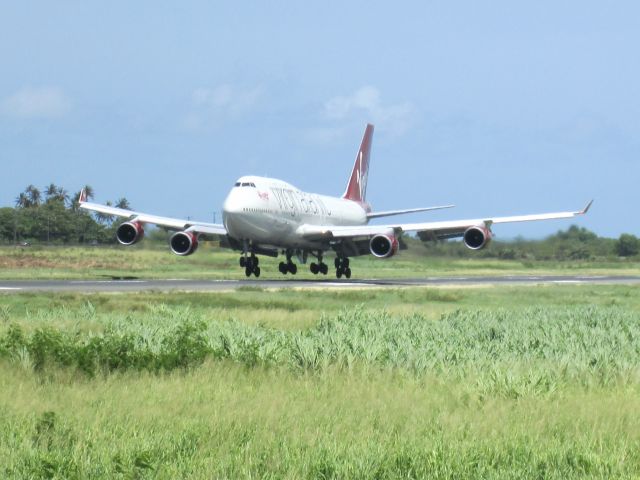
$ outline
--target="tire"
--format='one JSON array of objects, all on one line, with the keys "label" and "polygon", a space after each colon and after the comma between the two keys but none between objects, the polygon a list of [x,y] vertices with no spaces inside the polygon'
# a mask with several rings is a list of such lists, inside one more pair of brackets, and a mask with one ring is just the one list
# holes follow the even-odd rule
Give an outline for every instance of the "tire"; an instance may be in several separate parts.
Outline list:
[{"label": "tire", "polygon": [[323,275],[327,275],[328,271],[328,266],[326,264],[322,263],[319,267],[320,271]]},{"label": "tire", "polygon": [[336,270],[336,276],[339,280],[342,276],[342,272],[343,273],[341,269],[339,268],[337,269]]},{"label": "tire", "polygon": [[239,261],[240,267],[244,268],[245,266],[245,257],[243,256],[241,256]]},{"label": "tire", "polygon": [[294,275],[297,273],[297,265],[293,263],[290,263],[288,266],[289,272]]},{"label": "tire", "polygon": [[337,256],[334,260],[334,265],[336,269],[340,268],[340,258],[338,257]]},{"label": "tire", "polygon": [[312,262],[310,265],[310,270],[312,274],[317,275],[319,271],[319,266],[315,263]]},{"label": "tire", "polygon": [[347,279],[351,278],[351,269],[347,267],[345,270],[345,276]]},{"label": "tire", "polygon": [[256,278],[259,277],[261,272],[260,267],[255,267],[254,271],[253,272]]},{"label": "tire", "polygon": [[283,262],[280,262],[279,265],[279,271],[284,275],[286,275],[288,271],[287,264]]},{"label": "tire", "polygon": [[251,270],[248,266],[246,267],[245,268],[245,273],[246,277],[250,277],[252,273],[252,268]]}]

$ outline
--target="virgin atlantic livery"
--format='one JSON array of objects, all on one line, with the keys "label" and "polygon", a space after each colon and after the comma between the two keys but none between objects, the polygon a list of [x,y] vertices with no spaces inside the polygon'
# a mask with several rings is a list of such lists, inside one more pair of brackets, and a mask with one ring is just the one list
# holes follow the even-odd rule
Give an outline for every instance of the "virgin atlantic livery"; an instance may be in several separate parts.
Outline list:
[{"label": "virgin atlantic livery", "polygon": [[468,248],[478,250],[487,246],[492,237],[491,227],[495,224],[517,222],[570,218],[587,213],[592,201],[583,210],[507,217],[485,217],[476,219],[412,223],[391,223],[384,225],[368,225],[370,219],[453,207],[453,205],[374,212],[366,201],[367,178],[374,126],[369,124],[366,129],[344,194],[339,198],[304,192],[282,180],[256,176],[243,176],[236,181],[223,204],[223,225],[164,217],[87,202],[85,192],[80,193],[80,208],[128,219],[117,228],[117,240],[124,245],[132,245],[144,238],[144,224],[154,224],[175,232],[170,238],[170,248],[175,255],[185,256],[194,253],[202,236],[219,237],[221,246],[243,252],[239,262],[247,277],[260,275],[258,254],[276,257],[281,252],[287,260],[279,263],[279,269],[282,274],[297,274],[297,265],[291,260],[294,256],[304,265],[310,256],[317,260],[308,265],[313,274],[327,274],[328,266],[323,262],[325,251],[335,251],[336,278],[351,277],[349,257],[370,254],[378,258],[389,258],[397,252],[399,247],[399,235],[403,232],[417,232],[421,238],[437,240],[461,237]]}]

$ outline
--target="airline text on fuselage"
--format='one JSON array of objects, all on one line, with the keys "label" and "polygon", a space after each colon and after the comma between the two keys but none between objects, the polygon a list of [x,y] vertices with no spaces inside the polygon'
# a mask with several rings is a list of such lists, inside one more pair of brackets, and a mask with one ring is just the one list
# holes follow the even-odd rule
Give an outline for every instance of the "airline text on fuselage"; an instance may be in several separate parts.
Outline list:
[{"label": "airline text on fuselage", "polygon": [[276,199],[282,211],[289,211],[293,214],[298,213],[314,215],[331,216],[331,211],[325,205],[321,198],[317,195],[311,194],[297,190],[282,188],[271,187],[271,191]]}]

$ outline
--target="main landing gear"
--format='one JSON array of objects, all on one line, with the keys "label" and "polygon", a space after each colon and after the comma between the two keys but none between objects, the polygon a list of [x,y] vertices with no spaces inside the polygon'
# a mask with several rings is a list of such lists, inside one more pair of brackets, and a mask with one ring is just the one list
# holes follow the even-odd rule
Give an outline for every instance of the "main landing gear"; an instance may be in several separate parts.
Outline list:
[{"label": "main landing gear", "polygon": [[336,277],[339,279],[344,275],[348,280],[351,276],[351,270],[349,267],[349,259],[346,257],[336,257],[334,263],[336,270]]},{"label": "main landing gear", "polygon": [[287,250],[286,255],[287,262],[279,262],[279,270],[284,276],[288,273],[295,275],[297,272],[297,265],[292,262],[291,258],[293,253]]},{"label": "main landing gear", "polygon": [[240,258],[239,262],[241,267],[245,269],[245,275],[249,278],[252,274],[259,278],[260,274],[259,259],[253,253],[249,256],[245,255]]},{"label": "main landing gear", "polygon": [[[240,267],[244,268],[246,277],[253,275],[257,278],[261,272],[259,265],[259,258],[247,248],[239,260]],[[306,263],[307,257],[307,253],[317,258],[317,262],[311,262],[309,266],[310,272],[315,275],[321,274],[326,276],[328,272],[328,266],[323,261],[322,251],[318,251],[317,254],[311,251],[298,251],[297,255],[302,263]],[[295,252],[291,249],[283,252],[286,256],[286,262],[279,262],[279,270],[283,275],[290,274],[295,275],[298,271],[297,265],[291,260]],[[352,271],[349,267],[349,258],[341,256],[335,258],[336,277],[339,279],[343,277],[350,279]]]},{"label": "main landing gear", "polygon": [[310,270],[315,276],[319,273],[326,275],[328,272],[328,266],[324,263],[323,262],[322,252],[318,252],[317,256],[318,262],[319,263],[312,262],[310,265]]}]

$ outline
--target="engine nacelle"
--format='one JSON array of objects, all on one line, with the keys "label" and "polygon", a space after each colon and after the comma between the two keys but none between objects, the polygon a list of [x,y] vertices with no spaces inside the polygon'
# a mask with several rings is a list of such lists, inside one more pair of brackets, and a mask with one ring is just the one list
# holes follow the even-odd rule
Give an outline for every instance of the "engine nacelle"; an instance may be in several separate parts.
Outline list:
[{"label": "engine nacelle", "polygon": [[397,252],[399,245],[398,238],[394,235],[379,234],[373,237],[370,241],[370,250],[372,254],[376,257],[381,258],[387,258],[393,256]]},{"label": "engine nacelle", "polygon": [[197,235],[191,232],[185,232],[181,231],[173,234],[170,239],[170,247],[172,252],[177,255],[182,256],[190,255],[196,251],[198,247],[198,239]]},{"label": "engine nacelle", "polygon": [[133,221],[135,222],[126,222],[122,224],[117,228],[116,233],[116,237],[119,243],[127,246],[132,245],[136,243],[141,240],[144,236],[144,230],[143,225],[139,222]]},{"label": "engine nacelle", "polygon": [[490,230],[484,227],[478,226],[472,226],[467,229],[464,233],[463,240],[466,247],[472,250],[479,250],[485,247],[491,242],[492,234]]}]

